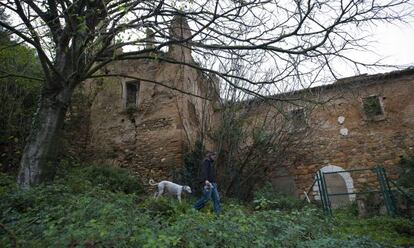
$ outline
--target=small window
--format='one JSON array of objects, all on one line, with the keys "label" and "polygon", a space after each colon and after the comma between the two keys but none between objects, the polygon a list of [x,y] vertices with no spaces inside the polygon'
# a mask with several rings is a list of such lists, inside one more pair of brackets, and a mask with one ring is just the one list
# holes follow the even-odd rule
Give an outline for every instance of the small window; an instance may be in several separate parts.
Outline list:
[{"label": "small window", "polygon": [[300,130],[306,127],[307,123],[306,122],[306,118],[304,109],[294,109],[289,112],[289,116],[292,130]]},{"label": "small window", "polygon": [[383,116],[384,118],[384,112],[382,102],[379,96],[370,96],[362,99],[364,114],[367,120],[377,120],[382,119]]},{"label": "small window", "polygon": [[137,105],[138,96],[139,88],[139,82],[135,81],[131,82],[126,82],[125,87],[125,105],[127,108],[130,107],[136,107]]}]

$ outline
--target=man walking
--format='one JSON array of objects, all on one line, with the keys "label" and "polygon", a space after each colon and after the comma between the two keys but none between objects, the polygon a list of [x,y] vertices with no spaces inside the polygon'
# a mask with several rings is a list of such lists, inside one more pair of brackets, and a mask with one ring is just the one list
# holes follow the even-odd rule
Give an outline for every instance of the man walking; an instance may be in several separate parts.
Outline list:
[{"label": "man walking", "polygon": [[208,152],[206,157],[203,161],[202,166],[201,177],[203,185],[203,194],[201,198],[194,204],[193,209],[199,210],[204,207],[211,197],[213,203],[213,208],[215,213],[218,214],[221,212],[220,199],[217,186],[216,179],[216,170],[213,162],[217,159],[217,152]]}]

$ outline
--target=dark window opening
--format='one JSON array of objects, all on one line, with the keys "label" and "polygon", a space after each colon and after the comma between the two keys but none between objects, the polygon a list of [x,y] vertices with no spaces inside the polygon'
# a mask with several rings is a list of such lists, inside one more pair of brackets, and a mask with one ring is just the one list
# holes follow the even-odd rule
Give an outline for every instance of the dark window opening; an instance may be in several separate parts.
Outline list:
[{"label": "dark window opening", "polygon": [[292,129],[295,130],[302,129],[306,127],[306,118],[304,109],[294,109],[296,110],[291,110],[289,113],[290,121]]},{"label": "dark window opening", "polygon": [[137,96],[139,89],[139,82],[135,82],[127,82],[126,85],[126,107],[136,107],[137,105]]},{"label": "dark window opening", "polygon": [[372,96],[364,98],[363,99],[363,108],[365,115],[367,119],[372,119],[379,116],[383,116],[384,114],[383,108],[379,97],[377,96]]}]

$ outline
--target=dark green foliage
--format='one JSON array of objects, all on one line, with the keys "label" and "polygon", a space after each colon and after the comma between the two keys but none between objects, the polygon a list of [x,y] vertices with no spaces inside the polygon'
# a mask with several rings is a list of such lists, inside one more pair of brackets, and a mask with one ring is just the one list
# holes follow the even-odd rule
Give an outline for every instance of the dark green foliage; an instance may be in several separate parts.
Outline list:
[{"label": "dark green foliage", "polygon": [[[227,210],[221,215],[217,217],[211,214],[192,212],[182,216],[172,224],[162,231],[170,237],[176,237],[178,247],[292,247],[299,242],[313,237],[317,237],[322,234],[325,228],[324,219],[317,219],[315,213],[307,213],[301,216],[299,213],[292,213],[288,215],[277,211],[269,211],[257,212],[253,214],[247,211],[243,211],[238,205],[225,205],[223,209]],[[304,224],[296,224],[300,222]]]},{"label": "dark green foliage", "polygon": [[[30,77],[41,78],[42,74],[40,65],[33,49],[17,43],[9,38],[6,33],[0,30],[0,125],[0,171],[9,171],[16,172],[25,143],[25,140],[29,133],[32,121],[32,117],[37,107],[37,101],[40,89],[40,82],[38,81],[29,79]],[[16,77],[16,75],[20,75],[25,77]]]},{"label": "dark green foliage", "polygon": [[302,200],[300,200],[294,197],[282,195],[278,194],[280,195],[276,195],[271,199],[261,197],[257,198],[253,201],[256,210],[275,210],[277,209],[280,210],[285,210],[289,211],[295,209],[299,210],[303,208],[304,207],[306,203]]},{"label": "dark green foliage", "polygon": [[310,206],[304,201],[296,197],[283,195],[274,190],[271,184],[266,184],[260,191],[256,192],[254,201],[253,202],[255,209],[260,210],[288,210],[286,211],[295,210],[300,210],[306,206]]},{"label": "dark green foliage", "polygon": [[365,236],[380,243],[384,246],[389,247],[414,245],[414,222],[408,219],[399,217],[398,218],[394,218],[387,216],[376,216],[368,218],[358,218],[354,215],[353,211],[349,211],[347,208],[343,210],[337,210],[334,215],[334,217],[336,236],[343,239],[350,235],[355,236]]},{"label": "dark green foliage", "polygon": [[413,215],[411,210],[414,205],[414,157],[412,154],[411,156],[406,156],[401,158],[400,163],[400,167],[399,178],[397,181],[397,185],[399,186],[398,191],[396,190],[394,194],[395,198],[397,199],[397,203],[398,211],[400,215],[411,216],[413,219]]},{"label": "dark green foliage", "polygon": [[[124,171],[106,167],[82,167],[78,165],[67,164],[58,169],[61,173],[53,184],[43,185],[31,189],[25,192],[18,191],[13,178],[0,173],[0,222],[10,232],[0,229],[0,247],[13,247],[12,241],[16,240],[20,247],[316,247],[381,247],[393,245],[408,245],[413,239],[412,222],[402,219],[393,219],[386,217],[379,219],[368,219],[363,222],[354,216],[340,215],[333,220],[325,218],[319,209],[305,207],[299,210],[295,206],[287,211],[261,209],[257,210],[226,200],[223,205],[223,213],[217,216],[206,207],[200,212],[193,210],[191,204],[194,200],[189,201],[185,198],[181,204],[174,199],[163,197],[157,200],[134,193],[125,194],[117,181],[125,179]],[[374,230],[381,226],[385,231]],[[263,192],[261,198],[269,197]],[[111,175],[115,175],[115,179],[110,179]],[[377,231],[381,235],[374,236]]]},{"label": "dark green foliage", "polygon": [[402,186],[408,188],[412,188],[414,191],[414,156],[410,157],[405,157],[401,158],[400,163],[401,170],[400,177],[398,181],[398,184]]},{"label": "dark green foliage", "polygon": [[153,218],[158,218],[167,219],[169,222],[174,221],[182,215],[191,212],[191,204],[183,198],[182,204],[177,204],[177,199],[170,197],[161,197],[157,199],[153,198],[148,198],[139,204],[139,207]]},{"label": "dark green foliage", "polygon": [[332,238],[330,237],[302,242],[297,245],[298,248],[330,248],[334,247],[349,248],[379,248],[384,247],[384,246],[368,238],[364,237],[352,236],[350,236],[345,239]]},{"label": "dark green foliage", "polygon": [[175,181],[183,185],[187,185],[191,187],[192,191],[197,195],[201,193],[201,184],[200,180],[201,166],[202,161],[205,155],[205,150],[202,142],[198,140],[195,143],[194,148],[189,152],[184,155],[184,167],[180,170],[175,173]]},{"label": "dark green foliage", "polygon": [[[2,183],[6,181],[8,185],[1,185],[0,202],[1,215],[0,222],[8,226],[17,236],[21,247],[65,247],[73,242],[83,246],[90,242],[98,242],[100,247],[108,247],[130,243],[130,240],[123,239],[131,233],[131,227],[139,229],[151,222],[149,216],[139,214],[137,206],[137,193],[142,193],[142,187],[137,184],[135,179],[122,169],[95,166],[83,168],[62,168],[68,175],[57,179],[54,184],[38,186],[26,192],[18,191],[13,179],[1,174]],[[0,230],[0,247],[8,247],[9,237]]]},{"label": "dark green foliage", "polygon": [[383,113],[380,101],[378,96],[371,96],[363,99],[363,107],[367,118],[372,118],[379,115],[382,115]]},{"label": "dark green foliage", "polygon": [[[95,165],[91,166],[87,166],[79,171],[84,179],[78,179],[79,181],[86,179],[93,185],[101,187],[103,189],[108,190],[114,192],[123,192],[128,194],[133,193],[139,194],[143,192],[143,188],[137,178],[132,175],[128,170],[111,166],[101,165]],[[77,181],[76,184],[80,184]]]},{"label": "dark green foliage", "polygon": [[27,88],[26,86],[7,82],[0,82],[0,100],[2,104],[0,106],[0,171],[15,171],[17,170],[21,155],[25,144],[25,140],[29,134],[32,121],[32,117],[36,109],[37,101],[38,89],[34,88]]}]

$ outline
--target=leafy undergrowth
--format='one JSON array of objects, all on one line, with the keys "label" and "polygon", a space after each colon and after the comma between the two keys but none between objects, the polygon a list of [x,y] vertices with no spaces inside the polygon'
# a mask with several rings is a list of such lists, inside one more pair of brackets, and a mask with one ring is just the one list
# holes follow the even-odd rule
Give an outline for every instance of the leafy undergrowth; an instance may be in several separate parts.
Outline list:
[{"label": "leafy undergrowth", "polygon": [[368,218],[359,218],[352,212],[345,210],[339,210],[334,212],[335,216],[334,220],[335,224],[335,231],[338,237],[344,237],[349,235],[360,236],[364,235],[386,246],[413,247],[414,245],[414,221],[404,218],[399,217],[393,218],[386,216],[375,216]]},{"label": "leafy undergrowth", "polygon": [[[87,167],[79,168],[64,170],[61,176],[52,184],[39,186],[26,192],[18,191],[13,178],[0,173],[0,247],[183,247],[361,247],[408,246],[413,242],[411,221],[384,217],[360,220],[355,217],[344,215],[332,220],[325,218],[318,209],[303,205],[291,199],[283,200],[265,199],[263,195],[250,207],[225,198],[222,215],[217,216],[211,212],[211,205],[199,212],[192,210],[191,205],[196,199],[185,199],[181,205],[175,199],[161,198],[156,201],[142,193],[142,187],[125,171],[112,168]],[[385,231],[375,235],[379,230],[378,225],[386,226]],[[366,224],[366,231],[359,230]]]}]

